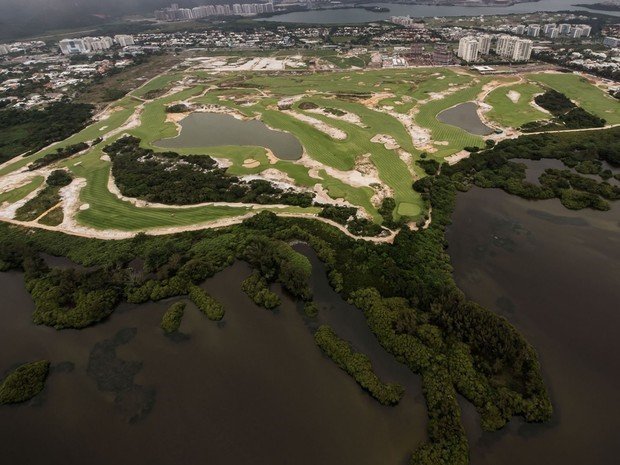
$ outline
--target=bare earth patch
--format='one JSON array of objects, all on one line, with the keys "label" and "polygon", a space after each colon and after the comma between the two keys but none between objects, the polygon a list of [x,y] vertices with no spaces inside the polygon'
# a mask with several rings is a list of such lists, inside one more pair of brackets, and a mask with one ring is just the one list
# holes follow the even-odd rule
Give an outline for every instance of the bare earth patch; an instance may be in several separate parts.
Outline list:
[{"label": "bare earth patch", "polygon": [[464,159],[468,158],[471,154],[468,150],[462,150],[458,152],[447,157],[445,157],[445,160],[449,165],[453,165]]},{"label": "bare earth patch", "polygon": [[505,95],[514,103],[518,103],[519,100],[521,95],[519,92],[512,90],[511,90]]},{"label": "bare earth patch", "polygon": [[306,115],[289,110],[282,110],[282,113],[286,114],[294,118],[307,124],[324,133],[336,140],[343,140],[347,138],[347,134],[343,131],[339,129],[333,127],[324,122]]},{"label": "bare earth patch", "polygon": [[395,150],[401,147],[392,136],[384,134],[378,134],[371,138],[371,142],[383,144],[386,149],[391,150]]}]

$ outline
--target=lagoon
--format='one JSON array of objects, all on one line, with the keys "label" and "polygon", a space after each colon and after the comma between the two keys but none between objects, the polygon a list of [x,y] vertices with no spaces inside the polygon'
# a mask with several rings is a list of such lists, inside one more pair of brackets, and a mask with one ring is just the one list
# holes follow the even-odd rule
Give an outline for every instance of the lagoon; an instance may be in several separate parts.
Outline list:
[{"label": "lagoon", "polygon": [[465,102],[442,111],[436,117],[440,122],[458,127],[472,134],[484,136],[493,133],[493,129],[483,123],[477,113],[478,105],[473,102]]},{"label": "lagoon", "polygon": [[155,146],[162,148],[192,148],[226,146],[260,146],[270,149],[276,157],[286,160],[295,160],[300,158],[303,152],[303,147],[297,138],[289,133],[272,129],[259,120],[242,120],[226,114],[196,112],[189,115],[180,121],[181,130],[177,137],[156,141]]},{"label": "lagoon", "polygon": [[430,17],[463,16],[500,15],[519,13],[533,13],[545,11],[586,11],[603,15],[620,16],[620,12],[591,10],[584,7],[572,5],[576,3],[585,4],[597,3],[601,0],[584,0],[579,2],[572,0],[541,0],[521,3],[506,7],[494,7],[421,5],[417,5],[402,3],[374,3],[364,4],[364,6],[372,6],[387,7],[390,12],[373,12],[359,8],[352,8],[313,10],[294,12],[258,19],[260,21],[270,21],[288,23],[317,24],[357,24],[375,21],[388,20],[392,16],[408,16],[421,18]]}]

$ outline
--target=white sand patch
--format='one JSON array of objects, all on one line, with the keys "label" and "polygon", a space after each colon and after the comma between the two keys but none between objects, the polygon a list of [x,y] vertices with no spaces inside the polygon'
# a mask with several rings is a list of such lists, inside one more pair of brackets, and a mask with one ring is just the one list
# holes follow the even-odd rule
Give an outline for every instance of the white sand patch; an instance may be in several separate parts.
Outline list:
[{"label": "white sand patch", "polygon": [[395,94],[388,92],[381,92],[377,93],[373,93],[371,97],[367,99],[360,101],[361,104],[369,108],[374,107],[382,100],[395,97]]},{"label": "white sand patch", "polygon": [[232,161],[226,158],[222,158],[210,156],[216,162],[218,167],[221,168],[227,168],[233,165]]},{"label": "white sand patch", "polygon": [[400,159],[405,163],[411,175],[415,178],[417,178],[417,175],[413,167],[413,155],[410,153],[402,149],[397,149],[397,155],[398,153]]},{"label": "white sand patch", "polygon": [[513,90],[510,90],[506,95],[512,102],[516,104],[519,100],[521,96],[522,95],[518,92]]},{"label": "white sand patch", "polygon": [[280,109],[290,109],[294,103],[295,103],[305,97],[305,94],[299,94],[301,95],[297,95],[283,98],[277,102],[277,107]]},{"label": "white sand patch", "polygon": [[393,197],[393,191],[390,187],[385,184],[374,184],[372,187],[375,192],[371,198],[371,202],[375,207],[379,207],[382,203],[385,198],[389,197]]},{"label": "white sand patch", "polygon": [[105,154],[100,157],[100,160],[108,162],[112,161],[111,160],[110,156],[106,154]]},{"label": "white sand patch", "polygon": [[295,184],[295,180],[286,173],[280,170],[273,168],[269,168],[256,175],[248,175],[240,177],[242,179],[246,181],[254,180],[258,179],[270,181],[273,185],[282,189],[292,189],[298,191],[307,190]]},{"label": "white sand patch", "polygon": [[317,119],[304,114],[298,113],[294,111],[288,110],[282,110],[282,113],[286,114],[313,127],[318,130],[326,134],[332,138],[336,140],[344,140],[347,138],[347,134],[343,131],[339,129],[333,127],[324,122]]},{"label": "white sand patch", "polygon": [[344,114],[340,115],[336,115],[328,111],[324,108],[318,108],[312,109],[303,110],[308,112],[322,115],[330,118],[339,120],[356,125],[365,129],[367,126],[362,123],[361,118],[357,115],[353,113],[348,112],[341,110]]},{"label": "white sand patch", "polygon": [[87,203],[83,203],[85,204],[80,205],[79,209],[80,211],[84,211],[90,208],[90,205]]},{"label": "white sand patch", "polygon": [[265,153],[267,157],[270,164],[276,164],[279,160],[279,158],[275,156],[275,155],[270,149],[266,148],[265,149]]},{"label": "white sand patch", "polygon": [[440,146],[447,146],[451,143],[448,141],[434,141],[433,144]]},{"label": "white sand patch", "polygon": [[396,141],[392,136],[384,134],[376,134],[370,141],[370,142],[383,144],[386,149],[390,150],[394,150],[400,148],[399,144]]},{"label": "white sand patch", "polygon": [[457,163],[462,160],[470,157],[471,153],[465,150],[462,150],[458,152],[447,157],[445,157],[445,161],[449,164],[447,165],[453,165]]},{"label": "white sand patch", "polygon": [[260,162],[257,160],[250,158],[243,161],[243,167],[248,168],[254,168],[260,166]]}]

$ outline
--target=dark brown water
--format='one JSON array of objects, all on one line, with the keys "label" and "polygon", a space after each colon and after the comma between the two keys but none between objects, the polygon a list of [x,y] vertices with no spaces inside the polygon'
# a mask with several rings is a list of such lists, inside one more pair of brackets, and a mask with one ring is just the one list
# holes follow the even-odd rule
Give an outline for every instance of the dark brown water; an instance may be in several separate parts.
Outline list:
[{"label": "dark brown water", "polygon": [[441,122],[458,127],[472,134],[479,135],[488,135],[493,133],[493,129],[485,125],[481,120],[477,113],[478,105],[473,102],[464,102],[442,111],[435,117]]},{"label": "dark brown water", "polygon": [[189,148],[223,146],[257,146],[269,148],[279,159],[294,160],[301,158],[303,147],[297,138],[288,132],[278,131],[270,128],[262,122],[257,120],[240,120],[230,115],[211,113],[198,113],[189,114],[180,123],[182,129],[177,137],[157,141],[156,145],[163,148]]},{"label": "dark brown water", "polygon": [[556,200],[529,202],[497,190],[473,188],[468,194],[459,194],[454,219],[448,237],[456,281],[469,297],[509,319],[526,337],[538,351],[555,410],[553,421],[546,425],[527,425],[515,419],[504,432],[483,433],[477,425],[478,418],[472,408],[465,406],[464,422],[470,439],[473,465],[542,465],[551,464],[574,465],[607,465],[617,463],[620,375],[620,202],[615,202],[610,212],[568,211]]},{"label": "dark brown water", "polygon": [[[282,307],[275,313],[256,307],[240,290],[240,282],[250,271],[240,262],[206,282],[205,288],[225,305],[227,312],[222,324],[207,321],[190,303],[180,330],[188,337],[175,341],[164,336],[158,324],[170,301],[138,306],[124,305],[104,323],[82,331],[59,331],[31,324],[32,304],[20,273],[0,273],[0,374],[17,363],[46,358],[57,366],[48,379],[44,393],[28,405],[0,407],[0,447],[3,463],[20,464],[183,464],[369,464],[405,464],[411,450],[426,438],[426,413],[418,378],[386,354],[366,327],[361,313],[341,300],[328,285],[320,263],[312,256],[314,267],[313,284],[321,322],[306,322],[294,302],[284,295]],[[351,339],[357,348],[367,353],[385,380],[401,382],[407,389],[402,403],[395,408],[381,406],[318,350],[312,337],[311,326],[326,321],[342,336]]]}]

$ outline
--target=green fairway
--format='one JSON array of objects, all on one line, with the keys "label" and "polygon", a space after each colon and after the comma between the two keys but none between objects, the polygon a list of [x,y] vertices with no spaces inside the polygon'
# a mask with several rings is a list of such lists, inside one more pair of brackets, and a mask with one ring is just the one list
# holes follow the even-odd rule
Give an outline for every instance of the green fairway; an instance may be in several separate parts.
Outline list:
[{"label": "green fairway", "polygon": [[483,146],[483,138],[479,136],[471,134],[464,130],[457,127],[443,123],[437,120],[436,116],[442,111],[460,103],[472,100],[481,92],[484,84],[488,79],[481,78],[478,83],[472,82],[473,86],[452,93],[443,98],[430,101],[422,105],[415,119],[419,125],[430,130],[436,151],[430,154],[433,158],[441,159],[454,153],[462,149],[467,146]]},{"label": "green fairway", "polygon": [[[529,122],[547,119],[551,116],[535,108],[532,104],[535,95],[544,93],[544,89],[540,86],[533,83],[521,83],[508,86],[499,87],[488,94],[485,100],[493,108],[485,114],[489,120],[496,122],[502,126],[507,127],[518,128],[524,124]],[[511,91],[516,103],[508,97]]]},{"label": "green fairway", "polygon": [[540,73],[528,75],[529,79],[536,81],[564,94],[584,109],[606,120],[608,124],[620,124],[620,101],[619,101],[597,87],[584,77],[579,75],[566,73]]},{"label": "green fairway", "polygon": [[0,206],[5,202],[11,204],[18,201],[22,199],[28,195],[36,189],[41,186],[44,180],[43,176],[37,176],[26,184],[20,187],[4,192],[0,194]]}]

